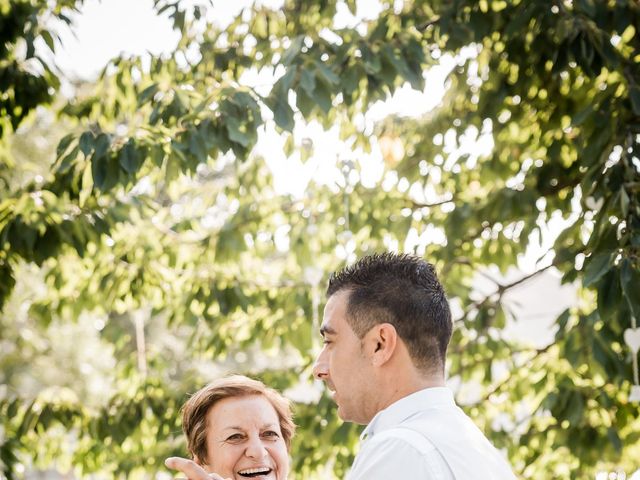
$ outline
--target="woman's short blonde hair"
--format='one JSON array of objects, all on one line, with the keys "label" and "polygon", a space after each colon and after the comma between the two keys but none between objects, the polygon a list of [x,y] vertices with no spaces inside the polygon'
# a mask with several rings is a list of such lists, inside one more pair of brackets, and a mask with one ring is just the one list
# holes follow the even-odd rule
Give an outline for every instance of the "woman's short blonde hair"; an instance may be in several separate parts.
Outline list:
[{"label": "woman's short blonde hair", "polygon": [[202,463],[207,457],[206,433],[207,421],[207,414],[214,404],[221,400],[228,398],[260,395],[266,398],[274,408],[278,416],[283,439],[289,452],[291,441],[295,431],[290,401],[275,390],[268,387],[262,382],[240,375],[233,375],[213,381],[192,395],[182,408],[182,428],[187,440],[187,448],[193,459]]}]

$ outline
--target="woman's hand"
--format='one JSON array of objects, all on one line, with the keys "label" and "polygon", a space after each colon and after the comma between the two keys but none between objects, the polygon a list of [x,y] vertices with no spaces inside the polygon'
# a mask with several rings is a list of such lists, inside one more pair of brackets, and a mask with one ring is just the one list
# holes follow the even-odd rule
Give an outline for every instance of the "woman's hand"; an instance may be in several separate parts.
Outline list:
[{"label": "woman's hand", "polygon": [[232,480],[230,479],[226,479],[215,473],[209,473],[194,461],[188,459],[177,457],[170,457],[165,460],[165,466],[171,469],[181,471],[190,480]]}]

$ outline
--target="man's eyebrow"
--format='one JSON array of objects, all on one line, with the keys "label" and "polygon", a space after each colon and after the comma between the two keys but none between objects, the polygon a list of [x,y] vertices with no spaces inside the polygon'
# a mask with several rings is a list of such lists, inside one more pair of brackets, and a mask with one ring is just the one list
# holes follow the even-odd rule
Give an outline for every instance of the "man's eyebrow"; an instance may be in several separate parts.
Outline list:
[{"label": "man's eyebrow", "polygon": [[334,329],[331,327],[326,325],[322,325],[320,329],[320,333],[322,336],[329,335],[335,335],[336,333],[335,329]]}]

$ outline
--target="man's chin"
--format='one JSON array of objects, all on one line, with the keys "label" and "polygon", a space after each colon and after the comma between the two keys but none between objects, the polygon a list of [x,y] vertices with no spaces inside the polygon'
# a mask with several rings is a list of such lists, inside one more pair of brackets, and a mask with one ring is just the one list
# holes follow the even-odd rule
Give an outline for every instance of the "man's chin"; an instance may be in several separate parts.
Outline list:
[{"label": "man's chin", "polygon": [[339,418],[343,421],[348,422],[352,422],[354,421],[349,413],[344,408],[339,405],[338,404],[337,413]]},{"label": "man's chin", "polygon": [[352,423],[363,425],[367,425],[369,422],[369,420],[365,419],[358,415],[353,415],[349,412],[342,408],[338,404],[338,408],[337,412],[338,416],[342,421]]}]

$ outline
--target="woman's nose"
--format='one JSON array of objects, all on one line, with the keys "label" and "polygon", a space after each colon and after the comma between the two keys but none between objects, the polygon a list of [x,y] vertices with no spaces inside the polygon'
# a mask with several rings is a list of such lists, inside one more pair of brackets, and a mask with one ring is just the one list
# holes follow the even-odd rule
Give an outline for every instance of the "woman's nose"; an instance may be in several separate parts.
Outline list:
[{"label": "woman's nose", "polygon": [[248,443],[245,453],[247,457],[257,459],[263,458],[267,455],[267,451],[261,439],[259,438],[251,438]]}]

